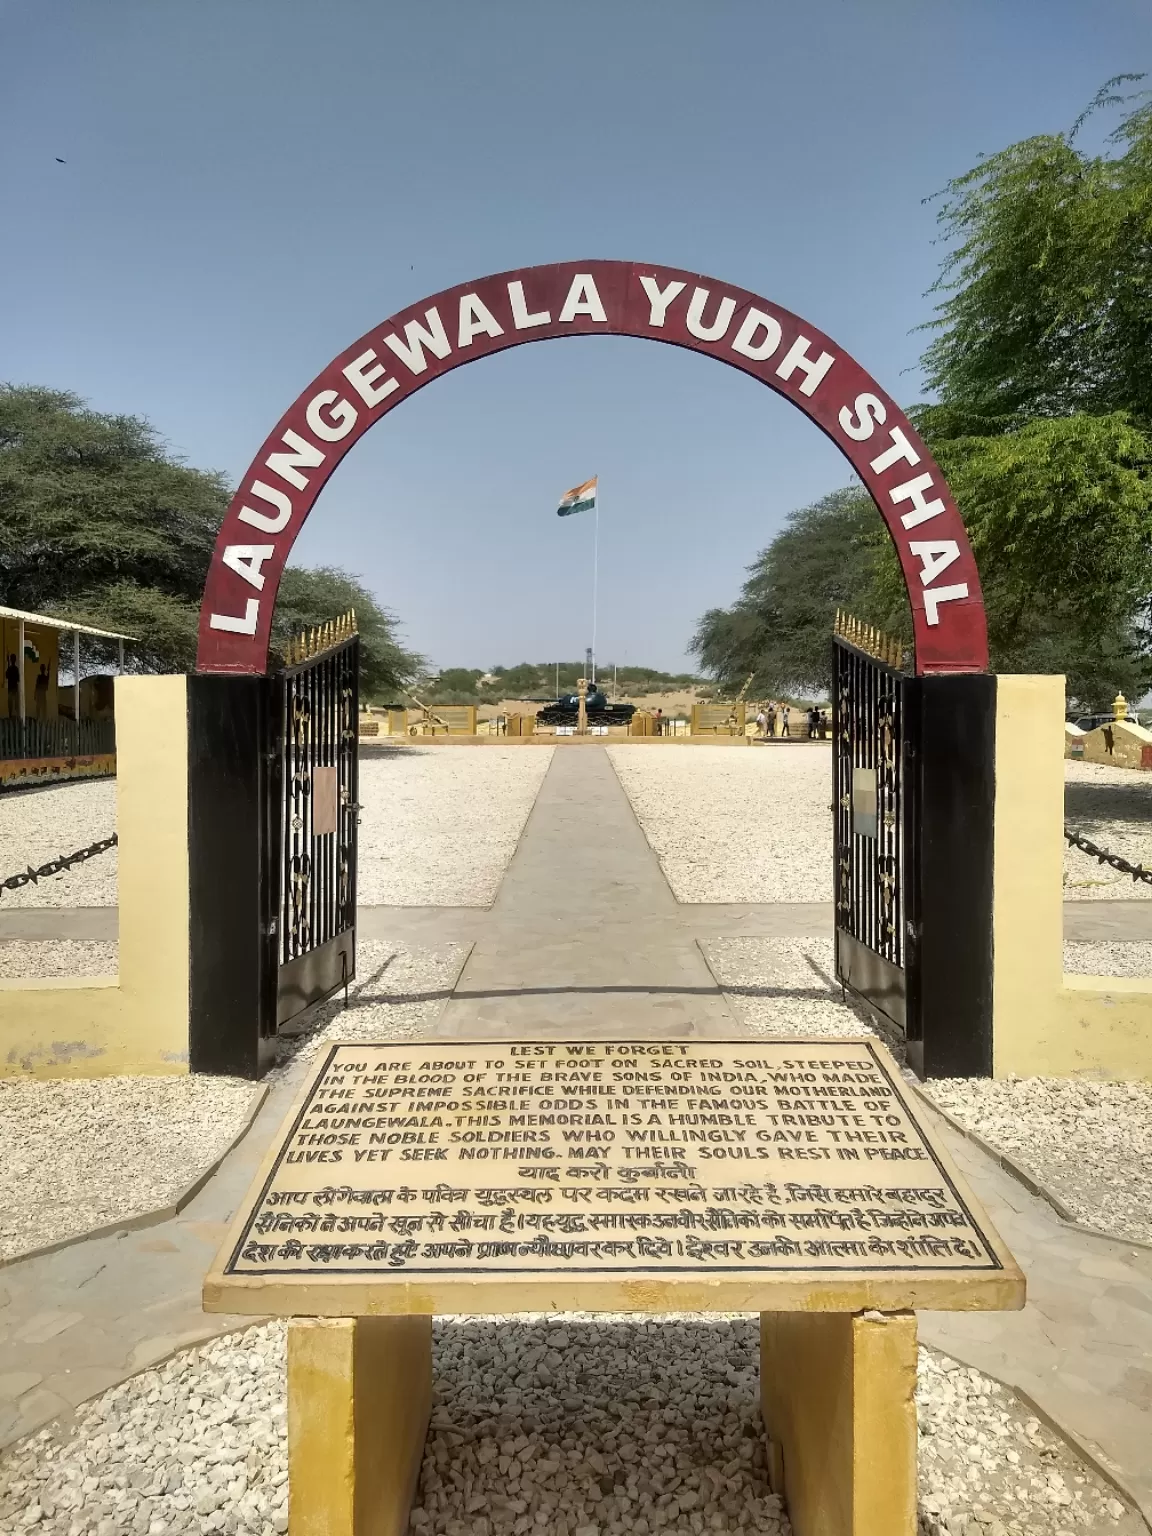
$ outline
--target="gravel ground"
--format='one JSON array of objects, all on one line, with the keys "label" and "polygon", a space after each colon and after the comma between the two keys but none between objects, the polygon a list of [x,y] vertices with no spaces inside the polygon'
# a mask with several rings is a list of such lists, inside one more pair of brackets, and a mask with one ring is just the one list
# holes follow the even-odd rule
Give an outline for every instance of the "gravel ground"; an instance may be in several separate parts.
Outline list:
[{"label": "gravel ground", "polygon": [[608,747],[608,754],[643,830],[679,902],[831,901],[832,893],[831,746],[827,743],[796,743],[788,746],[741,749],[704,747],[655,749]]},{"label": "gravel ground", "polygon": [[[114,778],[77,781],[0,794],[0,879],[109,836],[116,830],[116,782]],[[114,847],[69,870],[21,888],[0,892],[0,910],[23,907],[117,906],[117,851]]]},{"label": "gravel ground", "polygon": [[1063,945],[1064,972],[1087,976],[1152,978],[1152,943],[1139,941],[1115,941],[1111,942],[1068,942]]},{"label": "gravel ground", "polygon": [[[694,1536],[710,1531],[786,1536],[791,1527],[767,1483],[758,1396],[758,1321],[748,1317],[593,1318],[573,1314],[502,1319],[442,1319],[434,1327],[436,1399],[411,1526],[414,1536],[619,1536],[663,1532]],[[282,1533],[288,1528],[284,1376],[285,1324],[277,1321],[192,1349],[92,1400],[70,1428],[51,1427],[14,1446],[0,1464],[0,1526],[53,1536],[162,1536],[166,1533]],[[1072,1530],[1134,1536],[1145,1527],[1108,1487],[998,1385],[934,1352],[921,1350],[919,1380],[921,1533],[925,1536],[1072,1536]]]},{"label": "gravel ground", "polygon": [[487,906],[492,902],[549,765],[553,749],[460,747],[361,750],[359,793],[363,808],[359,839],[358,900],[365,905]]},{"label": "gravel ground", "polygon": [[0,940],[0,979],[81,976],[115,976],[118,972],[118,944],[114,942],[55,940],[47,941],[14,941]]},{"label": "gravel ground", "polygon": [[1064,1202],[1080,1222],[1123,1238],[1152,1244],[1152,1083],[1009,1077],[1005,1080],[973,1079],[938,1079],[924,1084],[925,1091],[962,1124],[1011,1157]]},{"label": "gravel ground", "polygon": [[174,1199],[235,1137],[253,1100],[254,1084],[234,1078],[172,1076],[49,1080],[0,1078],[0,1167],[4,1173],[0,1212],[0,1257],[5,1259],[165,1205]]},{"label": "gravel ground", "polygon": [[[1067,825],[1101,847],[1134,862],[1152,868],[1152,774],[1071,760],[1065,762],[1065,809]],[[1152,899],[1152,886],[1106,867],[1079,850],[1064,845],[1064,883],[1066,900]]]},{"label": "gravel ground", "polygon": [[902,1038],[874,1024],[865,1014],[843,1003],[839,984],[835,981],[833,940],[808,936],[804,938],[738,938],[713,940],[702,945],[708,964],[742,1022],[758,1035],[821,1037],[870,1034],[882,1039],[901,1063],[905,1056]]}]

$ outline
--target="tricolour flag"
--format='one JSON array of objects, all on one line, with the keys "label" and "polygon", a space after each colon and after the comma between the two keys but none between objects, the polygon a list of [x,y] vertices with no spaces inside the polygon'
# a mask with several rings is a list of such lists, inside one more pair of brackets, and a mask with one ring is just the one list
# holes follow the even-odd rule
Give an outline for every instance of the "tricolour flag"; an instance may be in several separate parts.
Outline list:
[{"label": "tricolour flag", "polygon": [[565,493],[557,509],[557,515],[563,517],[595,508],[597,491],[598,477],[594,477]]}]

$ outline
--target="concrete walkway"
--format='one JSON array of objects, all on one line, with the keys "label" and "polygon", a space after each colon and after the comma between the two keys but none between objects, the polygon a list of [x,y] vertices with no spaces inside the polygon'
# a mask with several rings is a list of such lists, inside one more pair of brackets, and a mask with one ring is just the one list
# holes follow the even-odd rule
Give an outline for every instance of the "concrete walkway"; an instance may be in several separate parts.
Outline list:
[{"label": "concrete walkway", "polygon": [[[437,1034],[519,1036],[565,1032],[732,1036],[742,1033],[696,948],[702,909],[676,905],[602,750],[557,754],[491,912],[442,910],[445,928],[423,916],[379,929],[383,938],[444,936],[450,923],[475,922],[476,948],[438,1022]],[[1029,1302],[1023,1313],[920,1314],[924,1341],[1024,1391],[1045,1414],[1072,1432],[1127,1484],[1152,1522],[1152,1252],[1071,1229],[975,1147],[940,1123],[940,1133],[1029,1278]],[[299,1068],[276,1083],[249,1133],[181,1216],[154,1227],[82,1244],[0,1270],[0,1445],[7,1444],[179,1348],[252,1322],[201,1313],[200,1281],[295,1089]],[[740,932],[759,917],[751,908],[707,909],[709,934]]]}]

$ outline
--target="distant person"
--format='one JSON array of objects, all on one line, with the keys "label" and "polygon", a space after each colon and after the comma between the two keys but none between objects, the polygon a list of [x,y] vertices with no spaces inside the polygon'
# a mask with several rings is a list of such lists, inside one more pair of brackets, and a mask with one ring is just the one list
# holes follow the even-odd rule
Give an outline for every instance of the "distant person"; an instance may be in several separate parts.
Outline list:
[{"label": "distant person", "polygon": [[9,718],[17,718],[20,713],[20,688],[21,676],[15,653],[10,653],[5,674],[7,689],[7,712]]},{"label": "distant person", "polygon": [[770,738],[776,735],[777,712],[774,704],[769,703],[766,712],[766,735]]},{"label": "distant person", "polygon": [[820,721],[820,712],[814,705],[808,712],[807,720],[808,722],[808,739],[813,740],[817,738]]},{"label": "distant person", "polygon": [[790,722],[790,708],[786,704],[781,707],[781,720],[782,724],[781,733],[783,737],[787,738],[789,734]]},{"label": "distant person", "polygon": [[41,663],[35,683],[34,694],[35,717],[40,720],[47,720],[48,694],[50,680],[46,664]]},{"label": "distant person", "polygon": [[822,740],[826,739],[830,722],[827,710],[819,712],[819,738]]},{"label": "distant person", "polygon": [[661,708],[657,707],[653,715],[654,725],[654,734],[659,735],[663,735],[663,713]]},{"label": "distant person", "polygon": [[757,713],[755,721],[758,733],[762,737],[767,736],[767,716],[762,706]]}]

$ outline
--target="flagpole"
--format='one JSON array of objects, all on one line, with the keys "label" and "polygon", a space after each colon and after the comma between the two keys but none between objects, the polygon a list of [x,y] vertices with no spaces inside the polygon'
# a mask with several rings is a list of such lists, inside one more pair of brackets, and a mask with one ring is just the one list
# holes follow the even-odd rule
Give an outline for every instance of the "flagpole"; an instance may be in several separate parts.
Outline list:
[{"label": "flagpole", "polygon": [[598,551],[599,509],[600,501],[598,481],[597,482],[594,510],[594,542],[593,587],[592,642],[592,685],[595,686],[596,676],[597,617],[598,601]]}]

